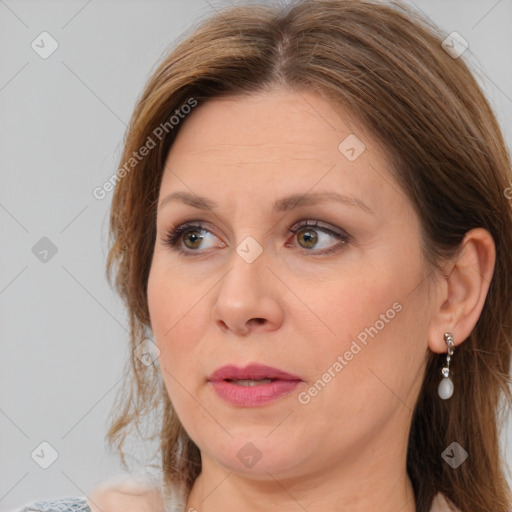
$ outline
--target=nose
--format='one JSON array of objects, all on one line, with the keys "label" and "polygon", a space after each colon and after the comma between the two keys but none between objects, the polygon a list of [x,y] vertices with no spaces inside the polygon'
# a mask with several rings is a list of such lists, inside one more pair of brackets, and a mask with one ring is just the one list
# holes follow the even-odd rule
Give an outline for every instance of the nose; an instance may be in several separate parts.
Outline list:
[{"label": "nose", "polygon": [[284,315],[282,306],[283,286],[268,267],[268,261],[263,252],[254,262],[248,263],[234,251],[230,269],[221,280],[217,288],[217,295],[212,311],[212,320],[220,331],[224,333],[231,332],[240,336],[246,336],[253,332],[268,332],[278,329],[282,324]]}]

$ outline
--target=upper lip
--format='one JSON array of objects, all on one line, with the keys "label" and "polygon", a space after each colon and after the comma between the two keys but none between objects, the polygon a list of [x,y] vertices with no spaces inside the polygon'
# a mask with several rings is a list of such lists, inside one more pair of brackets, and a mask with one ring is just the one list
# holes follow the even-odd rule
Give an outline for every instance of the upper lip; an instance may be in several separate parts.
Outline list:
[{"label": "upper lip", "polygon": [[232,365],[226,365],[219,368],[212,373],[208,378],[209,381],[240,380],[251,379],[263,379],[267,378],[285,380],[302,380],[297,376],[276,368],[260,364],[250,364],[242,368]]}]

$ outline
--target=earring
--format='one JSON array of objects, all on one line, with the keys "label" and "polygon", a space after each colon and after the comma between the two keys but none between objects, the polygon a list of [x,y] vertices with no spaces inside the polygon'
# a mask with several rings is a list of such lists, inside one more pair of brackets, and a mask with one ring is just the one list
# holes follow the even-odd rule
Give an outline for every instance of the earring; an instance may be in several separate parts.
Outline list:
[{"label": "earring", "polygon": [[450,377],[450,366],[451,358],[454,352],[455,348],[452,334],[449,332],[444,333],[444,338],[447,345],[447,352],[445,364],[441,371],[443,378],[440,383],[438,387],[438,393],[441,399],[445,400],[450,398],[453,394],[454,389],[454,385]]}]

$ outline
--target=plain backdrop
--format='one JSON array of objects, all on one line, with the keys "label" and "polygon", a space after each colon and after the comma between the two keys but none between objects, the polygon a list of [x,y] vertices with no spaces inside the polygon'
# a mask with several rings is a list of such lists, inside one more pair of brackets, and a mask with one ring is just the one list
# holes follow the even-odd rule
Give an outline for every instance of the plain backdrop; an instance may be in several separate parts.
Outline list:
[{"label": "plain backdrop", "polygon": [[[191,25],[228,2],[197,0],[59,0],[0,0],[0,170],[0,222],[2,237],[0,259],[0,510],[8,510],[34,499],[85,494],[105,478],[121,471],[118,459],[105,451],[106,418],[122,379],[128,339],[127,315],[105,278],[108,216],[111,193],[102,200],[95,199],[91,191],[116,172],[126,125],[142,88],[156,64]],[[448,34],[457,30],[470,45],[462,57],[471,63],[501,123],[509,148],[512,140],[512,0],[417,0],[413,3]],[[502,440],[506,456],[510,460],[506,428]],[[56,454],[58,458],[46,469],[40,466],[49,463]]]}]

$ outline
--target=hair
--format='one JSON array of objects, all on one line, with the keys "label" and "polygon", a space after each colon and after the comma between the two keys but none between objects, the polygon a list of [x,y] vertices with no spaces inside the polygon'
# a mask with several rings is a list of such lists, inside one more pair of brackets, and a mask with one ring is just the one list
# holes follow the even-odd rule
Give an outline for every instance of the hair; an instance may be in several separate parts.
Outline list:
[{"label": "hair", "polygon": [[[114,445],[125,465],[124,443],[127,435],[148,414],[160,410],[157,436],[163,481],[190,489],[201,470],[200,452],[179,421],[156,365],[144,366],[135,356],[134,350],[151,330],[147,298],[147,283],[155,241],[158,194],[166,157],[183,122],[169,124],[170,117],[194,99],[199,105],[215,97],[254,94],[282,86],[294,91],[314,91],[349,112],[387,151],[394,175],[420,219],[422,247],[427,265],[439,269],[442,262],[455,255],[467,230],[478,227],[488,230],[497,246],[494,272],[481,315],[467,340],[457,348],[452,364],[455,392],[451,400],[439,400],[437,389],[445,356],[428,351],[422,386],[413,414],[408,440],[407,471],[413,485],[417,512],[429,512],[435,494],[440,491],[463,512],[505,512],[512,502],[500,450],[500,430],[512,398],[508,385],[512,335],[512,208],[505,191],[511,182],[511,159],[494,113],[463,57],[452,58],[440,44],[446,36],[434,24],[405,4],[349,0],[303,0],[284,6],[246,5],[228,7],[197,24],[156,68],[139,99],[125,135],[124,148],[111,206],[107,277],[125,303],[130,318],[130,379],[117,397],[106,439],[111,449]],[[440,455],[455,440],[470,454],[465,462],[453,470]],[[154,145],[141,160],[133,158],[151,140]]]}]

